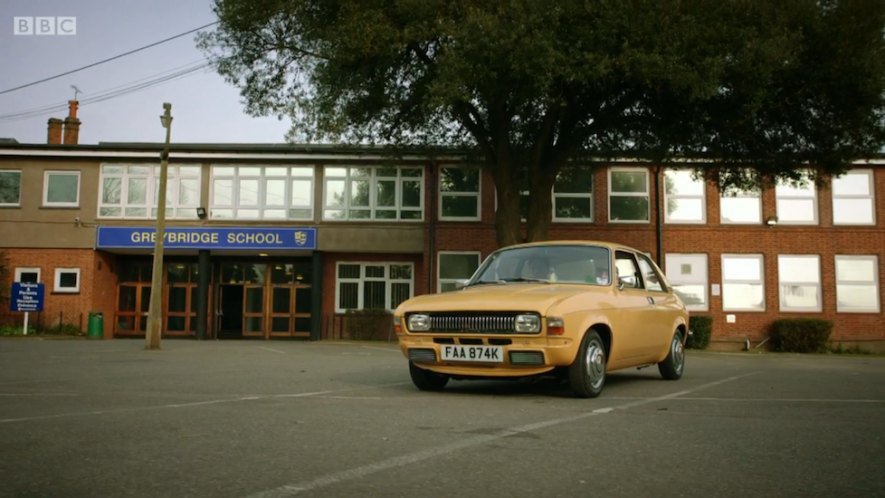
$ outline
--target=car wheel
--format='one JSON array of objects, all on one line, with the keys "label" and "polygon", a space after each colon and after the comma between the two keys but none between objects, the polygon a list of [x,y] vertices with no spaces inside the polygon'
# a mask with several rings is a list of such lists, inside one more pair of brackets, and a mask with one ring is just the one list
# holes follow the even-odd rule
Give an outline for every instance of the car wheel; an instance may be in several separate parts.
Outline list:
[{"label": "car wheel", "polygon": [[604,386],[606,373],[606,353],[604,344],[597,331],[590,330],[583,338],[577,357],[569,368],[569,380],[571,388],[578,397],[587,398],[593,398],[599,396]]},{"label": "car wheel", "polygon": [[409,362],[409,369],[411,378],[415,386],[419,389],[425,391],[439,391],[443,389],[449,380],[448,376],[439,374],[416,366],[413,362]]},{"label": "car wheel", "polygon": [[677,380],[681,378],[684,370],[685,362],[685,355],[681,332],[677,330],[674,334],[671,341],[668,355],[662,362],[658,363],[659,370],[663,378],[669,380]]}]

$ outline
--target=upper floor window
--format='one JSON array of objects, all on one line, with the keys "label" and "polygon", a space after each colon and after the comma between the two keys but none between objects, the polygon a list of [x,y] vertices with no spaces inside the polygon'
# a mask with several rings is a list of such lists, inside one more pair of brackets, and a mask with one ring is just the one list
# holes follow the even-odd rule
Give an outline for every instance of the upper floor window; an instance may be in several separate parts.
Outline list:
[{"label": "upper floor window", "polygon": [[703,179],[695,179],[691,170],[681,169],[677,170],[669,169],[664,172],[665,192],[665,222],[670,223],[704,223],[706,218],[705,197],[705,185]]},{"label": "upper floor window", "polygon": [[649,222],[649,207],[650,203],[649,184],[649,175],[647,170],[643,168],[610,168],[609,173],[609,221],[615,222],[634,223]]},{"label": "upper floor window", "polygon": [[0,206],[19,206],[21,195],[21,171],[15,170],[2,170],[0,173]]},{"label": "upper floor window", "polygon": [[440,169],[439,194],[440,220],[480,220],[480,169],[476,167],[464,167],[444,167]]},{"label": "upper floor window", "polygon": [[214,165],[211,172],[210,218],[219,219],[313,220],[314,166],[222,166]]},{"label": "upper floor window", "polygon": [[[102,164],[101,172],[98,214],[99,218],[129,218],[152,219],[156,218],[159,193],[160,165],[132,164]],[[200,202],[200,186],[201,170],[199,166],[167,165],[166,218],[190,219],[197,217],[196,210]]]},{"label": "upper floor window", "polygon": [[762,211],[761,196],[759,190],[730,190],[720,194],[720,222],[724,224],[760,224],[762,221]]},{"label": "upper floor window", "polygon": [[54,207],[75,207],[79,206],[79,187],[80,171],[44,171],[43,205]]},{"label": "upper floor window", "polygon": [[559,222],[567,221],[572,222],[593,222],[593,169],[584,167],[563,168],[558,174],[554,182],[553,193],[553,220]]},{"label": "upper floor window", "polygon": [[708,300],[707,289],[708,285],[707,254],[700,254],[665,254],[665,260],[666,274],[675,291],[683,301],[689,310],[708,311]]},{"label": "upper floor window", "polygon": [[413,281],[413,265],[409,263],[348,263],[342,262],[337,264],[336,275],[336,312],[342,312],[353,309],[382,309],[393,310],[402,302],[412,297]]},{"label": "upper floor window", "polygon": [[326,166],[324,170],[324,196],[323,219],[330,220],[423,220],[423,169],[419,167],[355,167]]},{"label": "upper floor window", "polygon": [[812,182],[806,182],[802,184],[796,184],[786,181],[780,181],[775,187],[778,222],[784,224],[818,224],[816,188]]},{"label": "upper floor window", "polygon": [[778,274],[780,301],[780,310],[785,311],[821,311],[821,290],[819,256],[815,255],[779,255],[778,260]]},{"label": "upper floor window", "polygon": [[835,262],[837,312],[845,312],[880,313],[879,273],[878,260],[876,255],[835,255]]},{"label": "upper floor window", "polygon": [[722,259],[722,311],[765,311],[765,300],[763,270],[763,256],[756,254],[723,254]]},{"label": "upper floor window", "polygon": [[480,254],[476,252],[440,252],[438,256],[438,279],[437,292],[445,292],[455,290],[459,282],[470,278],[478,267],[480,262]]},{"label": "upper floor window", "polygon": [[833,179],[832,184],[833,206],[833,223],[837,225],[875,225],[875,208],[872,170],[852,170],[841,176]]}]

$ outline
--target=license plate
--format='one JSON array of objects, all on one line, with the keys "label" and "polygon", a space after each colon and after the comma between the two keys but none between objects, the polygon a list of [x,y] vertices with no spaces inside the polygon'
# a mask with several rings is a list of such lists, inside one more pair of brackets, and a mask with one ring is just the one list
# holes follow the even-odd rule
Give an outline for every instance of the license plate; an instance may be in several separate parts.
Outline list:
[{"label": "license plate", "polygon": [[499,346],[489,346],[479,345],[475,346],[465,345],[443,345],[441,353],[443,361],[487,362],[498,363],[503,363],[503,347]]}]

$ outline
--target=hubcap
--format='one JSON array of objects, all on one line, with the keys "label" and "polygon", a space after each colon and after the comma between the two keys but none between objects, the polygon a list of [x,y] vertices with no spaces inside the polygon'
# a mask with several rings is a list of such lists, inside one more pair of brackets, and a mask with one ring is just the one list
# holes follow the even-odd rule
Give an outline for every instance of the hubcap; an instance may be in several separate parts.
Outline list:
[{"label": "hubcap", "polygon": [[681,371],[684,363],[684,349],[683,345],[678,336],[673,338],[672,349],[672,353],[674,364],[677,370]]},{"label": "hubcap", "polygon": [[605,353],[600,344],[596,342],[591,342],[588,346],[585,358],[585,363],[587,375],[591,383],[594,387],[603,381],[605,369]]}]

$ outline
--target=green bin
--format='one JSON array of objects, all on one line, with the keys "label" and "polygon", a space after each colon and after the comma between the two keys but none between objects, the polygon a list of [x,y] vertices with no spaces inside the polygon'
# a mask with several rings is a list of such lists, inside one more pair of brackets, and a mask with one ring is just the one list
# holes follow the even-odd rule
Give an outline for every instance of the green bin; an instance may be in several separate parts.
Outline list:
[{"label": "green bin", "polygon": [[93,311],[88,313],[87,337],[91,339],[101,339],[103,336],[103,315],[101,312]]}]

